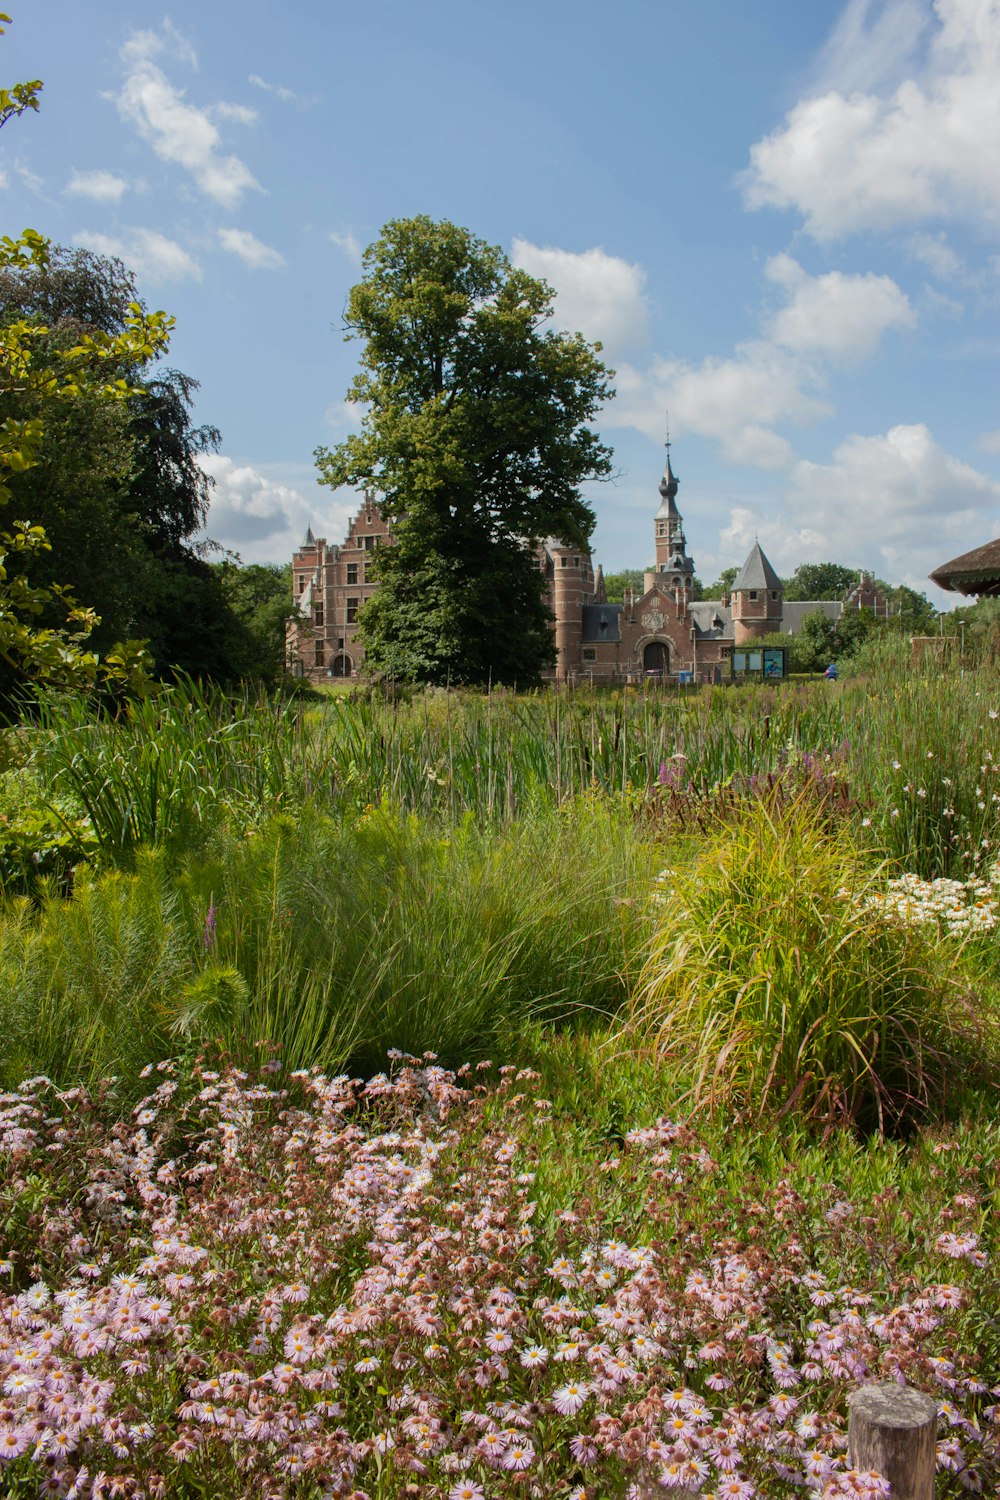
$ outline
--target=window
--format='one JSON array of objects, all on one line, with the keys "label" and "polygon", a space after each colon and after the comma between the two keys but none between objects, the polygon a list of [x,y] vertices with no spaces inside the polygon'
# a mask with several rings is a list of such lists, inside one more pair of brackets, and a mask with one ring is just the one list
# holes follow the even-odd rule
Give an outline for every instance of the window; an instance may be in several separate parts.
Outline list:
[{"label": "window", "polygon": [[596,662],[597,656],[596,649],[592,647],[584,647],[582,654],[583,660],[586,662]]},{"label": "window", "polygon": [[313,625],[318,628],[323,626],[324,622],[324,607],[322,603],[317,603],[313,605]]},{"label": "window", "polygon": [[346,618],[348,624],[352,624],[356,621],[359,602],[358,597],[350,597],[347,599]]},{"label": "window", "polygon": [[349,563],[347,566],[347,576],[346,581],[348,585],[356,585],[358,582],[358,563]]},{"label": "window", "polygon": [[573,560],[573,564],[575,568],[580,568],[580,558],[576,555]]},{"label": "window", "polygon": [[366,551],[370,551],[374,549],[376,538],[374,535],[366,535],[364,539],[364,547]]},{"label": "window", "polygon": [[775,601],[778,599],[778,590],[772,588],[771,593],[771,599]]},{"label": "window", "polygon": [[656,535],[663,538],[667,533],[667,526],[666,522],[661,521],[657,522]]},{"label": "window", "polygon": [[317,640],[314,644],[314,666],[321,667],[324,663],[324,644],[321,640]]},{"label": "window", "polygon": [[758,597],[758,590],[748,590],[748,597],[750,601],[756,601]]},{"label": "window", "polygon": [[561,559],[561,566],[564,568],[568,567],[568,559],[565,555]]},{"label": "window", "polygon": [[304,575],[300,575],[298,579],[298,591],[300,594],[304,591],[306,583],[306,579]]},{"label": "window", "polygon": [[675,575],[673,579],[673,583],[674,587],[679,587],[681,582],[679,575]]},{"label": "window", "polygon": [[344,647],[344,638],[338,638],[337,645],[338,651],[342,651]]},{"label": "window", "polygon": [[368,581],[368,568],[366,563],[362,567],[362,573],[361,582],[366,584]]},{"label": "window", "polygon": [[370,511],[366,513],[366,524],[370,525],[373,524],[373,517]]}]

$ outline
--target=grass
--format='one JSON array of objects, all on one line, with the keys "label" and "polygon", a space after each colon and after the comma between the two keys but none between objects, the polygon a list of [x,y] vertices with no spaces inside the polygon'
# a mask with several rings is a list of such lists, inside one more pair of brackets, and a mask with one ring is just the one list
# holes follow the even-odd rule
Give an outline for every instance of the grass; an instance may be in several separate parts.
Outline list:
[{"label": "grass", "polygon": [[290,1066],[378,1071],[389,1049],[434,1050],[453,1063],[509,1049],[526,1016],[543,1017],[555,1027],[615,1013],[627,996],[629,971],[640,964],[653,852],[635,838],[629,821],[594,799],[490,835],[468,822],[444,834],[412,816],[380,807],[347,824],[307,808],[299,819],[277,814],[249,835],[219,828],[203,851],[174,869],[165,852],[140,852],[132,872],[113,871],[81,879],[71,902],[49,890],[36,913],[22,900],[0,919],[0,1063],[7,1083],[39,1070],[64,1083],[128,1072],[177,1050],[214,1043],[247,1060],[262,1041],[276,1044]]},{"label": "grass", "polygon": [[766,795],[748,804],[738,821],[721,824],[687,869],[665,871],[660,882],[660,920],[649,949],[623,1040],[628,1046],[650,1046],[688,1075],[694,1107],[745,1111],[757,1116],[777,1110],[820,1122],[844,1120],[885,1131],[904,1125],[940,1104],[976,1047],[976,1009],[962,994],[958,978],[937,943],[915,926],[888,921],[865,904],[870,893],[884,889],[888,867],[867,863],[839,825],[831,827],[820,806],[803,795],[792,801]]}]

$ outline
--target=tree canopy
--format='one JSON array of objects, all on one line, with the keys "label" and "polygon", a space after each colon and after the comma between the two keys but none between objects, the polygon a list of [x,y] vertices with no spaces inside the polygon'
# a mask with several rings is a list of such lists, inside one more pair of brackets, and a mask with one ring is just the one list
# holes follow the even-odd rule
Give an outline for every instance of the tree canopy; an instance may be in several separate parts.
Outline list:
[{"label": "tree canopy", "polygon": [[609,475],[612,455],[589,424],[613,392],[597,346],[552,328],[553,292],[546,284],[511,266],[503,252],[453,224],[424,216],[390,222],[363,256],[363,279],[352,288],[345,313],[346,337],[364,342],[360,368],[347,397],[362,410],[362,429],[335,448],[315,451],[322,484],[371,487],[393,529],[393,543],[378,550],[373,565],[380,587],[358,617],[368,664],[405,680],[530,683],[555,659],[544,575],[538,564],[538,544],[549,535],[584,548],[593,529],[594,514],[579,492],[581,483]]}]

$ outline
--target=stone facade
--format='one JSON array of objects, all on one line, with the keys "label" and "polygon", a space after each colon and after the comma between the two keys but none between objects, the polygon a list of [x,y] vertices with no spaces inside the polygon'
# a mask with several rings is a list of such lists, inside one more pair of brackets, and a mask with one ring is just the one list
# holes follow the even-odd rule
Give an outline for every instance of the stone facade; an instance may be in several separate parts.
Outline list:
[{"label": "stone facade", "polygon": [[[642,595],[630,594],[622,604],[607,602],[602,573],[589,552],[550,539],[539,548],[538,562],[545,575],[557,653],[554,681],[591,680],[597,682],[679,679],[714,682],[726,675],[733,650],[768,633],[796,631],[807,613],[819,610],[835,621],[846,607],[872,607],[881,614],[886,607],[869,574],[862,573],[847,600],[784,603],[781,581],[757,542],[734,580],[732,593],[718,600],[693,601],[694,562],[687,553],[682,519],[676,505],[678,482],[672,471],[668,444],[665,470],[659,484],[660,503],[654,519],[655,560],[645,573]],[[375,547],[390,540],[389,530],[372,498],[366,495],[342,546],[331,546],[309,533],[293,559],[293,589],[304,619],[290,627],[288,641],[291,669],[314,680],[355,676],[363,661],[363,650],[356,634],[356,615],[376,586],[366,580],[365,565]]]}]

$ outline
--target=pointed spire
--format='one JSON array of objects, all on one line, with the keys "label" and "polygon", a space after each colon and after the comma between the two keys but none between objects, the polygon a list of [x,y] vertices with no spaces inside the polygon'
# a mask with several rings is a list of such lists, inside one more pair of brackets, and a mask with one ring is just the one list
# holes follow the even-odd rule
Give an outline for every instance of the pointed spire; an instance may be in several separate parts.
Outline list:
[{"label": "pointed spire", "polygon": [[668,425],[665,444],[666,452],[666,459],[664,472],[658,487],[662,500],[657,519],[680,519],[675,503],[679,482],[672,470],[670,456],[671,444]]},{"label": "pointed spire", "polygon": [[314,548],[316,544],[316,540],[312,531],[311,526],[309,526],[302,546],[303,550]]}]

